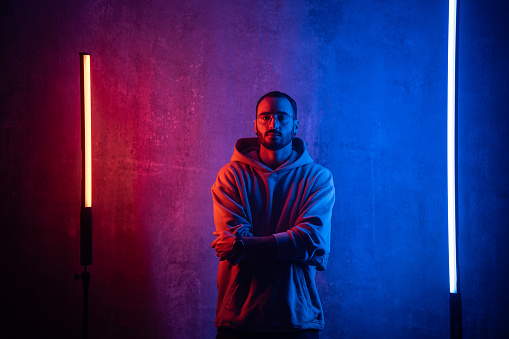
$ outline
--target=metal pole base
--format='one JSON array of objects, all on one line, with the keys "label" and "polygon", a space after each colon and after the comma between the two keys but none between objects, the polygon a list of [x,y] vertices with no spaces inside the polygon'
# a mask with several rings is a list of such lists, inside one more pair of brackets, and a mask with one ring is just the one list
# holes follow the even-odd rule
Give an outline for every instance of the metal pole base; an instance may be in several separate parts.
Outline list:
[{"label": "metal pole base", "polygon": [[90,272],[88,272],[88,266],[84,266],[84,270],[82,274],[83,275],[75,274],[74,275],[74,279],[77,280],[81,279],[83,283],[83,329],[82,331],[83,335],[83,339],[87,339],[88,337],[88,291],[90,279]]},{"label": "metal pole base", "polygon": [[450,293],[450,339],[463,339],[462,330],[462,308],[461,293]]}]

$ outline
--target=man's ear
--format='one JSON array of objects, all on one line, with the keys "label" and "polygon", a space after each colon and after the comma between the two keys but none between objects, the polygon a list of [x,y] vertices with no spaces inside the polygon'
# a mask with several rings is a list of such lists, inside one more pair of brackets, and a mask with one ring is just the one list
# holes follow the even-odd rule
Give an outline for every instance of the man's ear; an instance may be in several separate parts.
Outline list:
[{"label": "man's ear", "polygon": [[294,133],[298,133],[297,132],[299,128],[299,120],[294,120]]},{"label": "man's ear", "polygon": [[257,121],[255,118],[254,123],[254,129],[257,136],[258,134],[257,125]]}]

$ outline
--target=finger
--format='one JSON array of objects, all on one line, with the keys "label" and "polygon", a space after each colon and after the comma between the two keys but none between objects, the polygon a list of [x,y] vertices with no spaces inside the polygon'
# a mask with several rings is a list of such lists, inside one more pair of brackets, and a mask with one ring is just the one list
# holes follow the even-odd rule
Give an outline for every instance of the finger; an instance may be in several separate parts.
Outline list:
[{"label": "finger", "polygon": [[237,252],[231,250],[227,250],[222,252],[221,253],[221,257],[225,260],[229,261],[235,258],[238,254]]}]

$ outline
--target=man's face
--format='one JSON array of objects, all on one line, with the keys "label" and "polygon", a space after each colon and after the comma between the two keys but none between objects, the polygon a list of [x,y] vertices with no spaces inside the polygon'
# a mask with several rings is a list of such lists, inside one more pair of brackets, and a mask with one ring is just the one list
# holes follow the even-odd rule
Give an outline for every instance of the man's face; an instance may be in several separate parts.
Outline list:
[{"label": "man's face", "polygon": [[[291,104],[286,98],[266,97],[259,103],[257,110],[257,119],[255,122],[255,130],[261,144],[266,148],[270,150],[279,150],[291,143],[294,136],[298,128],[298,120],[293,120],[293,110]],[[259,122],[260,119],[265,119],[268,123],[264,125]],[[288,121],[285,125],[284,121]]]}]

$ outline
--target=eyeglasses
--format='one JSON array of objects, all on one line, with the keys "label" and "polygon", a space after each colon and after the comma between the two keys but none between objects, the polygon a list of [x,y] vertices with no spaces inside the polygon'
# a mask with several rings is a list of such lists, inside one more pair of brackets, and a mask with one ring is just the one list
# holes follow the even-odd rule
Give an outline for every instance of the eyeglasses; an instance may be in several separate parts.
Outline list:
[{"label": "eyeglasses", "polygon": [[285,125],[289,123],[291,118],[293,118],[293,117],[287,114],[282,113],[279,113],[275,114],[262,114],[257,117],[257,122],[262,125],[268,125],[271,121],[273,117],[281,125]]}]

